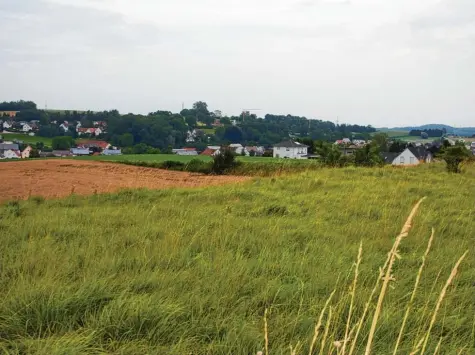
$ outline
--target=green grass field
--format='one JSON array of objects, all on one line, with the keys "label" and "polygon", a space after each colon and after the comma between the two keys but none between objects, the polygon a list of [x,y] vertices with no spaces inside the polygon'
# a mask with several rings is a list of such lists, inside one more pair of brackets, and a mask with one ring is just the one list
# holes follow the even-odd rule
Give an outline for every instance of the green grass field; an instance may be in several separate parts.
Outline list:
[{"label": "green grass field", "polygon": [[[432,228],[435,235],[409,315],[398,354],[409,354],[425,336],[431,319],[435,318],[424,354],[433,354],[440,340],[439,354],[475,354],[475,259],[474,246],[475,224],[475,167],[468,167],[464,174],[448,175],[442,165],[434,164],[411,168],[363,168],[325,169],[283,177],[255,178],[246,183],[201,189],[127,190],[120,193],[46,201],[34,197],[27,201],[9,203],[0,207],[0,296],[0,350],[6,354],[253,354],[265,348],[265,321],[270,354],[291,354],[289,347],[299,344],[298,354],[308,354],[316,326],[326,300],[336,290],[321,320],[313,354],[341,354],[341,346],[347,332],[351,344],[381,267],[413,205],[423,196],[427,196],[415,217],[409,235],[402,240],[394,266],[374,338],[371,354],[391,354],[394,346]],[[375,309],[378,288],[362,324],[353,354],[363,354]],[[436,303],[455,262],[469,249],[436,314]],[[353,303],[350,293],[360,241],[363,246]],[[350,308],[352,315],[346,332]]]},{"label": "green grass field", "polygon": [[385,133],[390,137],[404,137],[408,136],[409,132],[408,131],[404,131],[386,130],[379,130],[375,133]]},{"label": "green grass field", "polygon": [[52,143],[52,138],[43,137],[35,136],[30,136],[26,134],[18,133],[0,133],[4,140],[19,140],[24,142],[27,144],[34,144],[37,142],[42,142],[47,146],[51,147]]}]

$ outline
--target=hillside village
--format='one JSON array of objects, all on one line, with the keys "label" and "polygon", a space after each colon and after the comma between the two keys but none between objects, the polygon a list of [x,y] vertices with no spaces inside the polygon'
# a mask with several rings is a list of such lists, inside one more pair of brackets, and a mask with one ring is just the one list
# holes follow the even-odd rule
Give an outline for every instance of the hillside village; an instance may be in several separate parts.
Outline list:
[{"label": "hillside village", "polygon": [[[9,107],[17,109],[0,111],[0,159],[23,159],[35,157],[66,157],[95,155],[150,154],[166,153],[182,156],[215,156],[226,146],[238,156],[259,157],[272,157],[276,159],[322,159],[322,152],[315,151],[314,143],[325,144],[327,152],[330,143],[334,152],[349,159],[372,146],[373,137],[382,133],[369,126],[341,125],[298,117],[268,115],[263,119],[247,112],[238,117],[226,117],[219,111],[209,112],[206,103],[196,102],[192,109],[184,109],[180,114],[158,111],[145,116],[128,114],[122,116],[116,111],[95,112],[87,111],[54,111],[38,110],[33,102],[20,101],[0,104],[2,108]],[[475,143],[468,138],[457,137],[440,130],[411,130],[410,137],[419,135],[420,139],[407,141],[387,136],[387,144],[379,149],[379,158],[387,164],[398,165],[414,165],[424,162],[431,162],[445,140],[451,145],[464,144],[475,155]],[[71,137],[70,143],[47,145],[40,143],[43,137],[50,139],[61,137]],[[278,135],[272,132],[280,130]]]}]

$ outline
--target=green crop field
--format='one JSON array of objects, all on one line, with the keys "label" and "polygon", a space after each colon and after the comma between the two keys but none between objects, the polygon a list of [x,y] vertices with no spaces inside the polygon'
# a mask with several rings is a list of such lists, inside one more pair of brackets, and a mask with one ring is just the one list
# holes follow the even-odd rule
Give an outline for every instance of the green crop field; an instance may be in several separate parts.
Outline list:
[{"label": "green crop field", "polygon": [[0,136],[2,136],[4,140],[18,140],[22,141],[27,144],[34,144],[38,142],[42,142],[47,146],[51,147],[52,143],[52,138],[43,137],[37,136],[30,136],[26,134],[18,133],[0,133]]},{"label": "green crop field", "polygon": [[[37,197],[0,205],[0,349],[3,354],[253,354],[261,351],[271,354],[350,354],[364,354],[369,338],[373,338],[370,354],[392,354],[407,309],[408,313],[397,354],[406,355],[417,349],[424,354],[475,354],[475,238],[475,166],[468,166],[463,174],[449,175],[441,163],[411,168],[362,168],[324,169],[281,177],[255,178],[240,184],[197,189],[143,190],[125,190],[119,193],[45,201]],[[401,243],[391,254],[391,270],[383,269],[384,278],[379,273],[413,206],[423,196],[427,197],[414,216],[409,234],[398,239]],[[435,234],[423,267],[419,272],[433,227]],[[451,270],[466,250],[470,250],[452,277]],[[361,261],[356,262],[361,241]]]}]

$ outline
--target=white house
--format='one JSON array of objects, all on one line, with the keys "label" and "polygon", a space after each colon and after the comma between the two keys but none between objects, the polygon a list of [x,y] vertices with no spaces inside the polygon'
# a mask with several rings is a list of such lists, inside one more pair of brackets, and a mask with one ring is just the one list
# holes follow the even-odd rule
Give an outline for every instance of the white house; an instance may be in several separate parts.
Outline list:
[{"label": "white house", "polygon": [[4,159],[18,159],[22,156],[21,155],[19,150],[15,150],[12,149],[4,151],[3,156]]},{"label": "white house", "polygon": [[184,148],[180,149],[172,149],[172,153],[177,155],[184,156],[197,156],[198,154],[196,148]]},{"label": "white house", "polygon": [[243,151],[244,151],[246,155],[249,155],[249,153],[245,151],[245,149],[242,145],[238,143],[239,144],[230,144],[229,147],[238,155],[242,155]]},{"label": "white house", "polygon": [[423,147],[410,147],[405,149],[402,153],[385,153],[383,157],[386,163],[397,166],[411,166],[418,165],[425,162],[428,163],[432,162],[432,153],[427,150]]},{"label": "white house", "polygon": [[3,129],[8,129],[12,128],[13,124],[13,122],[4,121],[3,124]]},{"label": "white house", "polygon": [[62,123],[59,127],[61,129],[65,132],[68,132],[69,128],[69,124],[66,122]]},{"label": "white house", "polygon": [[21,158],[24,159],[29,158],[30,156],[31,150],[32,152],[32,148],[31,146],[27,146],[21,153]]},{"label": "white house", "polygon": [[107,156],[114,155],[122,155],[121,150],[122,149],[105,149],[104,151],[103,149],[102,155],[109,155]]},{"label": "white house", "polygon": [[33,128],[27,123],[26,123],[22,125],[22,131],[25,132],[29,132],[33,130]]},{"label": "white house", "polygon": [[308,146],[301,143],[290,140],[274,145],[273,150],[273,157],[276,158],[305,159],[309,158],[308,157]]},{"label": "white house", "polygon": [[71,148],[70,151],[72,155],[77,156],[88,155],[90,154],[90,150],[87,148]]}]

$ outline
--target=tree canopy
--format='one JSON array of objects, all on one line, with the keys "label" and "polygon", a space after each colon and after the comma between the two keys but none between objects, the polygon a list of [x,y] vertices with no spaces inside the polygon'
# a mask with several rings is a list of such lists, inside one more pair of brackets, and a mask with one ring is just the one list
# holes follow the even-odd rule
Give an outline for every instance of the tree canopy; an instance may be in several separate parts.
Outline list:
[{"label": "tree canopy", "polygon": [[[68,111],[38,110],[33,102],[24,101],[9,103],[4,103],[4,109],[22,108],[15,119],[27,121],[34,120],[39,121],[39,130],[38,135],[47,137],[66,136],[77,137],[76,126],[79,122],[83,128],[92,127],[94,122],[103,122],[106,128],[104,134],[100,137],[110,142],[114,145],[124,148],[141,144],[164,151],[185,146],[200,147],[230,143],[240,143],[244,145],[257,145],[268,146],[285,140],[294,139],[320,140],[328,143],[345,137],[357,139],[370,139],[370,134],[376,131],[373,127],[367,126],[336,124],[332,122],[297,116],[268,114],[263,117],[259,117],[254,114],[248,113],[238,116],[226,116],[219,110],[211,111],[207,103],[203,101],[196,101],[191,108],[185,108],[179,113],[174,113],[162,110],[157,110],[146,115],[129,113],[121,114],[116,110],[94,112],[90,111]],[[69,129],[65,130],[59,127],[66,120],[69,124]],[[190,132],[194,132],[192,141],[189,138]],[[139,146],[136,151],[142,151],[144,146]]]}]

